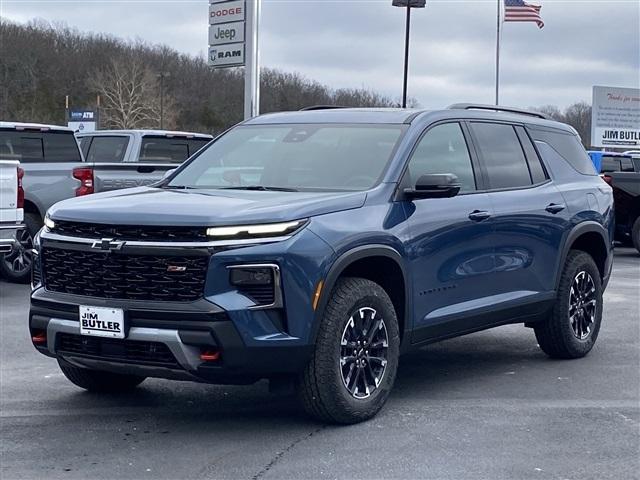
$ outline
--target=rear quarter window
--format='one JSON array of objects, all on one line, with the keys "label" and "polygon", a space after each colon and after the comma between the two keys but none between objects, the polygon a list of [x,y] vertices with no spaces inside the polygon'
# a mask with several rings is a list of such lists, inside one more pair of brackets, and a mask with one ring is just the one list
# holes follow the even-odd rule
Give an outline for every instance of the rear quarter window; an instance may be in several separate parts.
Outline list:
[{"label": "rear quarter window", "polygon": [[578,172],[585,175],[597,175],[594,165],[579,139],[575,134],[558,130],[544,129],[529,126],[527,129],[534,141],[546,143],[554,150],[568,163]]}]

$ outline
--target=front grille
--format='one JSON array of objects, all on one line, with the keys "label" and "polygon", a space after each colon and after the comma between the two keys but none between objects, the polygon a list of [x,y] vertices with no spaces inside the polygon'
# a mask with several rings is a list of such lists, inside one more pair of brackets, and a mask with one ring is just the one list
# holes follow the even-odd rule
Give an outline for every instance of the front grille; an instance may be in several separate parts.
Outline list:
[{"label": "front grille", "polygon": [[183,242],[208,241],[205,227],[154,226],[118,225],[95,224],[55,220],[55,226],[51,231],[56,234],[74,237],[91,238],[111,238],[119,240],[137,241],[172,242]]},{"label": "front grille", "polygon": [[98,359],[167,367],[176,368],[180,366],[171,351],[165,344],[157,342],[124,340],[84,336],[64,333],[59,333],[57,337],[56,352],[60,354],[71,354]]},{"label": "front grille", "polygon": [[33,254],[32,260],[31,273],[31,284],[34,288],[41,283],[41,267],[40,256],[37,254]]},{"label": "front grille", "polygon": [[[195,301],[203,296],[205,279],[209,260],[208,256],[179,256],[130,255],[117,252],[97,252],[48,248],[42,250],[42,268],[45,288],[50,291],[85,296],[119,299],[163,301]],[[174,267],[168,272],[169,266]]]}]

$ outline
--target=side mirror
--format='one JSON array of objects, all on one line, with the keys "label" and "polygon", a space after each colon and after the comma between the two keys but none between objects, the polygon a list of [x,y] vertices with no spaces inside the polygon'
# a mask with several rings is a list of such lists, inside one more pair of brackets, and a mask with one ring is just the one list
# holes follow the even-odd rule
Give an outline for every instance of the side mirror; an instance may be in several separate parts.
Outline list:
[{"label": "side mirror", "polygon": [[411,198],[448,198],[456,196],[459,192],[461,187],[457,176],[453,174],[448,173],[446,174],[429,174],[421,176],[416,183],[415,188],[411,189],[405,189],[405,194]]}]

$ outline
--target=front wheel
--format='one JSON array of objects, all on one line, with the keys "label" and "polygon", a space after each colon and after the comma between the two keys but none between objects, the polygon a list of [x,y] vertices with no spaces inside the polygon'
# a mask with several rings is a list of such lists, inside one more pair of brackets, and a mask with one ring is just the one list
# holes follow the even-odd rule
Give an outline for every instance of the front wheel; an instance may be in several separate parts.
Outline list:
[{"label": "front wheel", "polygon": [[322,421],[347,424],[357,423],[375,416],[385,403],[393,386],[398,364],[400,338],[397,318],[393,304],[384,289],[374,282],[360,278],[344,278],[339,280],[332,292],[320,325],[312,358],[299,380],[298,390],[304,409],[312,416]]},{"label": "front wheel", "polygon": [[601,324],[603,303],[603,290],[600,273],[592,257],[583,251],[571,250],[568,256],[562,274],[558,291],[558,296],[550,317],[544,322],[534,327],[535,335],[542,350],[552,358],[562,358],[569,359],[582,357],[589,353],[596,341]]},{"label": "front wheel", "polygon": [[640,217],[638,217],[633,224],[631,236],[633,244],[633,245],[639,253],[640,251]]}]

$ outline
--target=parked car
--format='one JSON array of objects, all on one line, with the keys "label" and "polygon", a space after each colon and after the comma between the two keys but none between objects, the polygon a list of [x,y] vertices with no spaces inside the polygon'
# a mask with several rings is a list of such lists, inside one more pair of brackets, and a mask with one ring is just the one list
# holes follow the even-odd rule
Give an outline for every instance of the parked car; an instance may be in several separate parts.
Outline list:
[{"label": "parked car", "polygon": [[0,160],[0,253],[7,253],[12,251],[18,233],[22,228],[23,214],[24,192],[22,186],[22,180],[24,172],[20,167],[18,161],[12,160]]},{"label": "parked car", "polygon": [[603,157],[602,172],[604,180],[612,186],[615,200],[615,212],[616,230],[615,239],[625,244],[634,246],[640,253],[640,161],[636,162],[630,154],[607,156]]},{"label": "parked car", "polygon": [[150,184],[160,180],[166,172],[180,164],[186,157],[176,155],[174,160],[167,160],[171,155],[161,156],[160,151],[175,152],[184,146],[195,151],[197,147],[196,142],[203,143],[201,136],[177,132],[168,145],[162,146],[168,136],[157,132],[147,138],[140,132],[126,134],[131,146],[142,146],[143,158],[138,162],[134,161],[135,153],[125,157],[120,162],[113,157],[102,156],[116,134],[111,133],[103,137],[101,132],[84,141],[88,149],[89,159],[85,163],[71,128],[50,125],[0,122],[0,160],[5,158],[19,160],[26,173],[24,182],[25,196],[24,211],[26,228],[20,232],[13,252],[0,260],[0,273],[11,281],[28,283],[30,275],[32,239],[42,226],[46,211],[55,203],[61,200],[93,193]]},{"label": "parked car", "polygon": [[612,267],[613,197],[611,188],[598,176],[574,129],[535,113],[492,106],[458,105],[446,110],[327,109],[262,115],[230,129],[157,185],[69,200],[53,206],[37,239],[29,327],[35,349],[54,358],[70,381],[87,390],[113,392],[133,389],[148,376],[218,383],[251,383],[266,377],[275,390],[296,387],[306,412],[327,422],[352,423],[371,418],[382,408],[394,384],[400,353],[437,341],[505,324],[520,323],[533,329],[540,348],[553,358],[580,358],[589,352],[597,339],[602,317],[603,295]]},{"label": "parked car", "polygon": [[603,151],[587,151],[592,161],[597,172],[605,173],[611,171],[635,171],[636,169],[632,155],[622,153]]},{"label": "parked car", "polygon": [[186,132],[146,130],[100,130],[98,131],[76,134],[86,161],[100,163],[122,163],[135,162],[180,164],[212,140],[212,135]]}]

